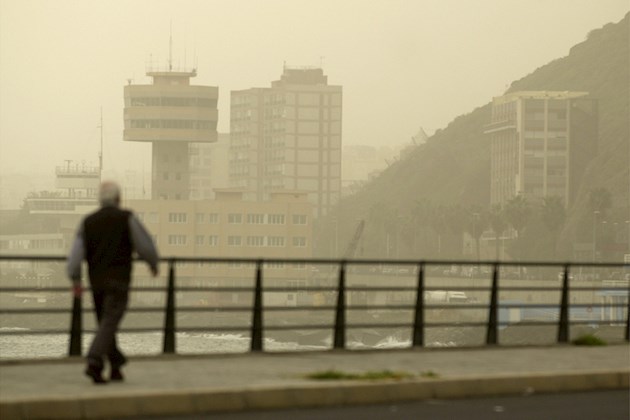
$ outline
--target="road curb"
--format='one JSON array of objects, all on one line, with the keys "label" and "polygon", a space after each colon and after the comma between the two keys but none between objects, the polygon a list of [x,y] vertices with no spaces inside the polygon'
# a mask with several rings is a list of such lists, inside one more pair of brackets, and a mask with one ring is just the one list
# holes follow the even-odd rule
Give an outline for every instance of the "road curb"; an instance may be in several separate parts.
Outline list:
[{"label": "road curb", "polygon": [[509,395],[529,395],[535,393],[543,393],[626,389],[630,388],[630,369],[624,370],[553,374],[535,373],[523,375],[500,375],[480,377],[440,378],[426,378],[395,381],[383,380],[370,382],[342,381],[302,383],[286,386],[257,386],[234,388],[216,388],[149,393],[139,392],[99,397],[74,398],[18,399],[0,403],[0,416],[3,420],[22,419],[95,419],[102,418],[161,415],[184,415],[251,410],[355,405],[424,400]]}]

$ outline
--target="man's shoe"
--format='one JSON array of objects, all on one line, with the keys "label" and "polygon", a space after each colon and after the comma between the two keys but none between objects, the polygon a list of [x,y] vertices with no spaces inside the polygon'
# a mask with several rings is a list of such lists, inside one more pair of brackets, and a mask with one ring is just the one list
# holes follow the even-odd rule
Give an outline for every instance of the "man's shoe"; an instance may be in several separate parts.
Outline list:
[{"label": "man's shoe", "polygon": [[111,371],[110,376],[110,380],[113,381],[123,381],[124,379],[124,377],[120,369],[121,368],[112,368]]},{"label": "man's shoe", "polygon": [[105,384],[106,380],[102,377],[101,369],[98,368],[92,365],[88,365],[88,366],[85,371],[85,374],[91,378],[92,378],[94,384]]}]

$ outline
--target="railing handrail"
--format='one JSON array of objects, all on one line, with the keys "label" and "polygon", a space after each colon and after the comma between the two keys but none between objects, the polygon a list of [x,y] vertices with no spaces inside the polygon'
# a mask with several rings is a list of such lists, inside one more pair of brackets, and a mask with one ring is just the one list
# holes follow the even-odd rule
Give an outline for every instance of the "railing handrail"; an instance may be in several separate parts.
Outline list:
[{"label": "railing handrail", "polygon": [[[488,309],[488,321],[484,323],[478,322],[459,323],[460,326],[486,326],[486,345],[498,345],[499,325],[509,325],[509,321],[500,321],[498,315],[499,307],[541,307],[537,304],[499,304],[499,290],[509,290],[514,288],[500,287],[501,268],[505,266],[514,267],[560,267],[562,275],[560,288],[544,288],[544,290],[560,291],[560,301],[558,305],[544,305],[558,310],[557,321],[546,322],[558,326],[557,342],[566,343],[569,338],[569,328],[571,324],[580,324],[580,320],[570,320],[570,307],[583,307],[583,304],[570,304],[569,294],[573,290],[589,290],[626,291],[628,303],[606,306],[625,308],[627,312],[625,340],[630,342],[630,287],[570,288],[572,267],[628,267],[628,263],[568,262],[445,260],[425,260],[289,258],[197,257],[161,257],[160,262],[168,264],[168,282],[166,288],[150,288],[167,292],[163,333],[163,353],[176,353],[176,332],[181,331],[192,331],[197,329],[188,327],[177,329],[176,324],[176,306],[175,293],[179,290],[203,290],[199,288],[177,288],[175,270],[177,263],[242,263],[251,264],[255,278],[254,287],[227,288],[213,287],[218,291],[236,290],[253,292],[251,327],[247,328],[251,335],[250,351],[263,351],[264,330],[313,328],[314,325],[264,326],[263,315],[265,310],[281,310],[275,307],[264,308],[262,297],[263,292],[277,290],[300,291],[300,286],[288,288],[263,287],[265,263],[304,264],[330,264],[338,266],[337,287],[329,286],[328,291],[337,293],[336,304],[332,307],[335,311],[333,330],[333,349],[346,349],[346,332],[348,328],[387,326],[399,326],[412,327],[412,346],[424,347],[424,330],[428,327],[450,325],[442,323],[426,323],[425,318],[426,310],[442,306],[427,304],[425,294],[430,291],[441,290],[452,290],[458,286],[448,285],[438,288],[425,286],[427,267],[432,265],[465,267],[485,265],[492,267],[490,271],[482,274],[491,274],[491,288],[480,288],[490,292],[490,303],[480,307]],[[347,305],[346,293],[356,291],[383,291],[384,287],[370,288],[348,287],[346,278],[348,265],[383,265],[406,265],[415,266],[417,271],[405,273],[417,276],[417,287],[403,289],[416,292],[415,305],[391,305],[391,310],[414,309],[413,324],[362,324],[346,325],[346,312],[357,308],[364,309],[361,305]],[[69,355],[80,355],[83,329],[82,316],[84,312],[81,297],[73,297]],[[66,257],[58,255],[6,255],[0,255],[0,261],[65,261]],[[515,290],[541,290],[541,287],[519,287]],[[391,286],[387,290],[401,291],[401,287]],[[18,289],[17,288],[0,288],[0,292]],[[295,306],[293,310],[310,308]],[[448,305],[449,308],[456,308],[460,305]],[[601,323],[590,319],[589,323]],[[41,334],[46,332],[38,331],[32,334]],[[534,325],[545,325],[544,321]],[[183,306],[182,311],[189,309]]]},{"label": "railing handrail", "polygon": [[[571,261],[538,261],[534,260],[524,261],[484,260],[460,259],[388,259],[354,258],[350,259],[316,258],[270,257],[266,258],[252,257],[210,257],[164,256],[159,258],[160,263],[177,262],[205,263],[218,262],[230,263],[235,262],[248,263],[254,265],[259,261],[266,263],[279,263],[294,264],[305,263],[338,265],[344,263],[354,265],[417,265],[422,264],[427,265],[490,266],[497,265],[512,267],[516,266],[559,267],[567,266],[578,267],[630,267],[629,263],[621,261],[617,262]],[[6,260],[63,261],[67,259],[67,255],[36,255],[14,254],[0,254],[0,261]]]}]

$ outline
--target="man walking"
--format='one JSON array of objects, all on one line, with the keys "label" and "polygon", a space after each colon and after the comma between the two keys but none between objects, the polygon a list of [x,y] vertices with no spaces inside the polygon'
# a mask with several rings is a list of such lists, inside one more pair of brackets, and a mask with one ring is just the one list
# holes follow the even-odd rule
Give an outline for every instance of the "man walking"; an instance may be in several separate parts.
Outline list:
[{"label": "man walking", "polygon": [[102,182],[99,192],[100,209],[84,218],[79,227],[67,263],[67,272],[72,281],[75,296],[81,296],[81,260],[87,260],[89,277],[98,325],[98,329],[88,352],[85,374],[98,384],[107,382],[102,375],[106,357],[110,362],[110,381],[123,381],[121,368],[126,362],[126,358],[117,347],[116,336],[118,327],[127,307],[132,267],[132,255],[135,250],[139,257],[147,262],[154,277],[158,274],[158,254],[151,238],[139,220],[129,211],[120,209],[121,194],[119,186],[112,182]]}]

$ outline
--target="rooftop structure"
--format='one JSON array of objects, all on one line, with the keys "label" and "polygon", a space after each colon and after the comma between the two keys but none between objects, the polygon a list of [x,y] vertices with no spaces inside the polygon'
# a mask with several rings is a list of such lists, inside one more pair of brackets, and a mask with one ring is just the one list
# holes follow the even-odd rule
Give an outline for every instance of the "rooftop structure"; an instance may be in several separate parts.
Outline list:
[{"label": "rooftop structure", "polygon": [[124,89],[124,97],[125,103],[123,140],[128,141],[152,142],[152,198],[157,199],[185,200],[189,198],[190,186],[189,145],[196,142],[215,142],[217,138],[217,130],[218,112],[217,107],[218,87],[190,85],[190,79],[196,76],[196,70],[173,70],[171,64],[165,69],[149,68],[146,74],[153,79],[153,83],[149,85],[128,84]]}]

